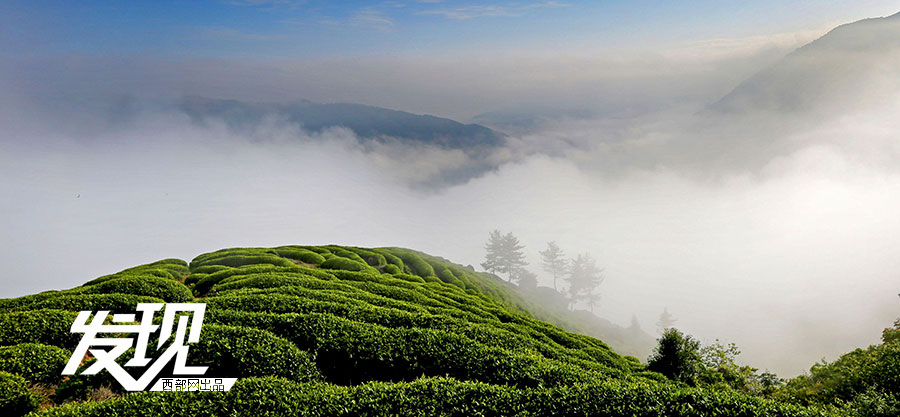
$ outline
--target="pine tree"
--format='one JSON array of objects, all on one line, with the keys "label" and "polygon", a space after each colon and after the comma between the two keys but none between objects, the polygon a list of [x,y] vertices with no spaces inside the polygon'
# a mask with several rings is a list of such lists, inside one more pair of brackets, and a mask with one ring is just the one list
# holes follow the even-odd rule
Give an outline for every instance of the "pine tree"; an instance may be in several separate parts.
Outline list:
[{"label": "pine tree", "polygon": [[481,263],[481,266],[488,272],[495,274],[498,272],[501,267],[500,257],[503,251],[502,247],[503,245],[503,236],[499,230],[495,230],[490,233],[489,239],[485,247],[486,253],[485,258],[485,262]]},{"label": "pine tree", "polygon": [[547,244],[547,250],[539,252],[541,256],[543,269],[552,275],[554,289],[558,291],[557,282],[557,278],[565,274],[568,262],[564,257],[564,253],[555,242],[552,241]]},{"label": "pine tree", "polygon": [[520,269],[527,265],[523,252],[524,246],[520,245],[519,241],[511,232],[504,235],[498,230],[493,230],[490,235],[486,248],[485,262],[480,265],[487,271],[496,274],[507,274],[507,280],[512,282]]},{"label": "pine tree", "polygon": [[595,302],[599,301],[600,295],[595,292],[604,279],[602,275],[602,270],[596,266],[595,260],[588,254],[579,254],[575,259],[571,261],[567,279],[569,283],[569,292],[573,301],[584,299],[588,304],[592,313]]},{"label": "pine tree", "polygon": [[661,313],[659,321],[657,323],[658,330],[660,334],[664,333],[666,329],[671,328],[677,320],[668,312],[666,307],[662,313]]}]

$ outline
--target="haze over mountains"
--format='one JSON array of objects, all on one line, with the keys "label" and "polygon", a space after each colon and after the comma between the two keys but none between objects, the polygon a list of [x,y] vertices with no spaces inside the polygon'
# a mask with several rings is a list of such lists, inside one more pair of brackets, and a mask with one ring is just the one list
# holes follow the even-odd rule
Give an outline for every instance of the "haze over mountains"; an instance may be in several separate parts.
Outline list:
[{"label": "haze over mountains", "polygon": [[825,105],[830,111],[847,110],[864,103],[865,99],[892,98],[890,87],[897,88],[896,76],[900,71],[900,13],[888,17],[872,18],[839,26],[820,38],[796,50],[774,65],[761,71],[741,84],[711,107],[716,110],[724,112],[750,112],[754,111],[791,112],[816,110]]},{"label": "haze over mountains", "polygon": [[466,149],[474,152],[498,147],[504,145],[504,135],[478,124],[463,124],[449,119],[427,115],[419,115],[372,106],[350,103],[321,104],[303,100],[286,103],[250,103],[233,100],[221,100],[198,97],[187,97],[178,102],[178,108],[196,121],[211,118],[218,118],[234,129],[251,130],[268,120],[283,120],[294,123],[311,132],[318,132],[330,127],[346,127],[360,138],[381,141],[398,140],[408,145],[432,145],[448,149]]},{"label": "haze over mountains", "polygon": [[411,247],[475,266],[484,259],[484,240],[494,228],[514,232],[525,245],[530,267],[539,273],[537,250],[554,239],[571,255],[590,251],[607,274],[597,312],[618,332],[635,316],[646,332],[667,306],[683,330],[706,340],[734,341],[744,350],[746,363],[789,376],[804,371],[811,363],[876,341],[878,332],[896,317],[896,275],[900,245],[900,194],[897,85],[897,16],[846,24],[787,57],[778,44],[738,57],[690,59],[665,55],[587,58],[565,51],[549,57],[364,57],[304,62],[138,58],[80,55],[21,58],[0,63],[0,169],[4,240],[0,246],[8,271],[7,297],[72,286],[108,272],[154,259],[195,254],[215,248],[296,243]]}]

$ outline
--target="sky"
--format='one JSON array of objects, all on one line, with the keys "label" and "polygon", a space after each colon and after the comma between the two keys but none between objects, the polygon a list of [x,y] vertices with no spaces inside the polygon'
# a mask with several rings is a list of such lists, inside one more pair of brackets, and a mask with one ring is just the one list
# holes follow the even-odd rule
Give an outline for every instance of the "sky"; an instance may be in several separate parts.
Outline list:
[{"label": "sky", "polygon": [[494,50],[629,49],[707,40],[814,30],[864,18],[895,13],[896,3],[888,1],[704,1],[670,2],[648,1],[519,1],[497,2],[450,1],[393,1],[375,2],[353,1],[197,1],[111,2],[99,1],[6,1],[1,7],[5,48],[30,54],[64,53],[257,58],[313,58],[412,53],[438,54],[459,50],[486,49]]},{"label": "sky", "polygon": [[[100,275],[167,257],[186,259],[224,247],[329,244],[411,247],[464,264],[478,265],[490,230],[512,231],[526,247],[528,261],[545,286],[537,252],[553,239],[571,256],[588,251],[606,271],[598,315],[625,326],[633,315],[650,332],[664,307],[676,317],[680,328],[708,343],[718,339],[739,344],[748,364],[787,376],[799,374],[815,362],[878,341],[880,331],[900,315],[897,274],[900,245],[900,149],[896,144],[900,57],[895,38],[876,31],[860,38],[873,48],[827,52],[784,64],[787,55],[843,23],[898,13],[900,6],[885,1],[487,2],[420,1],[416,2],[236,1],[206,2],[5,1],[0,4],[0,248],[2,298],[75,286]],[[425,190],[412,186],[467,162],[465,153],[433,147],[367,143],[342,127],[314,133],[275,117],[247,131],[230,130],[226,120],[193,121],[166,101],[187,95],[273,102],[300,100],[362,103],[470,122],[500,114],[496,127],[508,133],[506,144],[485,156],[496,168],[460,184]],[[506,114],[533,116],[534,124],[515,126],[503,123]],[[729,111],[717,110],[716,103],[734,91],[743,91]],[[801,109],[777,107],[780,91],[802,103]],[[821,94],[816,85],[834,86]]]}]

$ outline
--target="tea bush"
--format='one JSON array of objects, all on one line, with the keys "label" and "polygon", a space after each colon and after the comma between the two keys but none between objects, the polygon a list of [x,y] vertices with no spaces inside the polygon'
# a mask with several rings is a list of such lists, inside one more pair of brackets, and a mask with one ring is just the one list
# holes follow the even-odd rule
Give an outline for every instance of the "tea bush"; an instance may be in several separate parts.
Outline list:
[{"label": "tea bush", "polygon": [[345,258],[346,257],[335,256],[321,263],[320,267],[328,269],[351,271],[365,271],[371,273],[377,273],[377,270],[363,262],[361,259],[358,261]]},{"label": "tea bush", "polygon": [[162,300],[166,302],[179,303],[192,301],[194,297],[189,289],[182,283],[168,279],[161,278],[153,276],[132,276],[126,277],[110,279],[97,284],[86,286],[82,292],[86,294],[111,294],[116,293],[137,295],[154,297]]},{"label": "tea bush", "polygon": [[[619,356],[600,340],[566,331],[535,318],[528,310],[533,307],[513,286],[490,274],[482,274],[440,258],[407,249],[293,245],[270,248],[233,248],[199,255],[189,263],[171,258],[97,278],[81,287],[0,301],[0,371],[11,371],[43,384],[58,384],[50,397],[57,403],[85,400],[100,387],[116,384],[107,372],[57,379],[58,369],[81,335],[68,333],[77,311],[107,309],[130,312],[138,302],[203,302],[208,306],[200,342],[190,346],[188,364],[210,366],[208,376],[241,377],[228,393],[136,393],[100,402],[81,402],[44,409],[38,415],[81,416],[181,415],[462,416],[476,415],[563,416],[828,416],[836,408],[804,408],[736,393],[692,388],[673,383],[658,373],[650,372],[636,358]],[[881,348],[865,357],[883,367],[866,366],[861,378],[864,395],[853,390],[851,410],[877,409],[889,414],[895,397],[887,391],[897,384],[896,351]],[[21,377],[7,373],[21,389]]]},{"label": "tea bush", "polygon": [[72,352],[58,347],[33,343],[24,343],[12,346],[0,347],[0,371],[17,374],[33,382],[49,384],[58,382],[62,377],[61,373]]},{"label": "tea bush", "polygon": [[192,364],[210,366],[206,375],[228,377],[271,376],[278,376],[297,381],[319,380],[321,377],[308,353],[302,351],[289,342],[266,331],[252,328],[209,324],[203,326],[200,342],[190,348],[190,360]]},{"label": "tea bush", "polygon": [[282,257],[295,260],[307,264],[318,265],[325,261],[323,256],[310,250],[297,247],[282,247],[271,249],[275,254]]},{"label": "tea bush", "polygon": [[27,382],[23,377],[0,371],[0,415],[12,417],[22,416],[37,409],[42,401],[39,395],[30,391]]},{"label": "tea bush", "polygon": [[77,313],[68,311],[45,309],[33,310],[0,314],[0,345],[5,346],[15,345],[23,343],[37,343],[69,349],[73,349],[80,339],[80,335],[70,333],[71,326],[75,319]]}]

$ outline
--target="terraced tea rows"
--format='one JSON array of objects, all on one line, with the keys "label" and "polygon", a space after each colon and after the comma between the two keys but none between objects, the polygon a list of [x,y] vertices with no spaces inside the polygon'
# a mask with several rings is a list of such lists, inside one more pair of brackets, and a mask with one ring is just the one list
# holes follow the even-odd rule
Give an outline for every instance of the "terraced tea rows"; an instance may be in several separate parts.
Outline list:
[{"label": "terraced tea rows", "polygon": [[[619,356],[600,340],[571,333],[533,318],[513,287],[494,277],[411,250],[395,248],[368,249],[337,246],[287,246],[275,248],[227,249],[200,255],[189,263],[171,258],[94,279],[80,287],[0,301],[0,407],[10,416],[42,407],[47,415],[248,415],[540,415],[722,415],[726,416],[817,415],[821,413],[731,393],[718,393],[676,386],[657,374],[648,372],[636,358]],[[138,302],[206,302],[207,312],[200,343],[191,346],[191,364],[210,366],[210,374],[244,378],[228,393],[140,393],[121,396],[108,374],[62,378],[59,372],[79,339],[68,331],[77,310],[133,311]],[[105,396],[106,401],[80,402]]]}]

